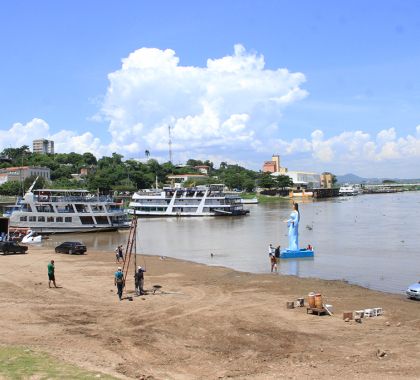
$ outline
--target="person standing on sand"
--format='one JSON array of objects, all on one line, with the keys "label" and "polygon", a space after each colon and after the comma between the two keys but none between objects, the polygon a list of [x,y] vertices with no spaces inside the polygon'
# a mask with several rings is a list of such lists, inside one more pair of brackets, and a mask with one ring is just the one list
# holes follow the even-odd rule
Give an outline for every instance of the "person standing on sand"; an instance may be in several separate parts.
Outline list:
[{"label": "person standing on sand", "polygon": [[52,281],[55,288],[57,288],[55,281],[55,269],[54,260],[50,260],[52,261],[48,264],[48,272],[49,284],[49,288],[51,288],[51,281]]},{"label": "person standing on sand", "polygon": [[124,262],[123,249],[122,245],[120,245],[118,246],[118,250],[119,260],[120,258],[122,262]]},{"label": "person standing on sand", "polygon": [[270,242],[268,249],[268,253],[271,266],[271,272],[275,271],[274,270],[275,262],[275,257],[274,255],[275,251],[273,246]]},{"label": "person standing on sand", "polygon": [[146,272],[147,271],[140,266],[138,266],[138,268],[135,274],[135,284],[136,294],[139,295],[143,295],[145,294],[143,286],[144,286],[144,272]]},{"label": "person standing on sand", "polygon": [[120,302],[122,300],[122,296],[124,285],[124,277],[121,266],[120,268],[119,266],[116,272],[115,271],[114,280],[114,285],[117,286],[117,291]]},{"label": "person standing on sand", "polygon": [[274,266],[275,272],[278,272],[278,267],[280,260],[281,247],[280,245],[276,247],[274,254],[275,263]]},{"label": "person standing on sand", "polygon": [[119,245],[115,250],[116,263],[119,263]]}]

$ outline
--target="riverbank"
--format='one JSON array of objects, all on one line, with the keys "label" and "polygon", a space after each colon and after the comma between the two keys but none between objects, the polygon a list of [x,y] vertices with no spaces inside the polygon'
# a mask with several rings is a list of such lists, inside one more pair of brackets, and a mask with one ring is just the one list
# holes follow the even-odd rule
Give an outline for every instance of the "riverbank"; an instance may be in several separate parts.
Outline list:
[{"label": "riverbank", "polygon": [[[173,379],[210,379],[234,377],[244,379],[302,378],[312,376],[334,378],[359,378],[363,376],[379,376],[383,378],[416,378],[420,372],[419,351],[420,333],[419,302],[406,300],[401,296],[380,293],[341,282],[299,278],[272,274],[252,274],[171,259],[147,256],[146,290],[160,284],[163,291],[119,302],[113,284],[115,266],[114,252],[90,252],[84,256],[55,255],[51,249],[31,248],[29,255],[1,256],[0,292],[4,296],[1,310],[0,345],[23,346],[42,351],[88,370],[98,371],[122,378]],[[311,291],[320,291],[334,307],[335,317],[306,315],[306,308],[286,309],[286,302],[305,295]],[[370,307],[383,307],[384,316],[364,320],[361,324],[342,321],[342,312]],[[49,289],[45,267],[51,258],[55,258],[58,289]],[[127,287],[130,296],[133,285],[131,277]],[[378,358],[378,350],[385,355]]]}]

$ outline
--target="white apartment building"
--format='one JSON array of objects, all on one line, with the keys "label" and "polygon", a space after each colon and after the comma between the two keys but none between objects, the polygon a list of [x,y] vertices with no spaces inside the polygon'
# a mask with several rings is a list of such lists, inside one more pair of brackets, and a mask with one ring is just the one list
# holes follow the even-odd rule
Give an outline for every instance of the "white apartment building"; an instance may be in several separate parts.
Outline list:
[{"label": "white apartment building", "polygon": [[35,153],[48,154],[46,153],[54,154],[54,141],[45,139],[36,139],[38,140],[33,140],[33,153]]}]

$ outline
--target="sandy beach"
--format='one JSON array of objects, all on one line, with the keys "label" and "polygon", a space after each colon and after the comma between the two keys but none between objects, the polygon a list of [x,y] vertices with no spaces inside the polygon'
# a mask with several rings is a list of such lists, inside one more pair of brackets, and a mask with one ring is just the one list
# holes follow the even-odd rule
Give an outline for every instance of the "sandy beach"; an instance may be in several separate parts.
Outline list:
[{"label": "sandy beach", "polygon": [[[87,369],[100,371],[121,378],[144,379],[262,379],[323,377],[330,378],[353,378],[370,377],[415,379],[420,373],[420,302],[407,300],[404,296],[381,293],[337,281],[298,278],[273,274],[250,274],[166,258],[146,256],[145,289],[152,289],[153,284],[162,286],[161,291],[119,302],[113,282],[113,274],[116,268],[114,253],[90,251],[84,256],[56,254],[51,249],[31,247],[27,255],[0,256],[0,291],[2,295],[0,345],[31,347]],[[334,307],[334,316],[307,315],[306,308],[287,309],[285,303],[307,295],[311,290],[322,293],[326,302]],[[360,323],[343,321],[342,312],[380,306],[385,311],[383,316],[365,319]],[[55,259],[58,289],[48,289],[47,266],[50,259]],[[126,294],[133,296],[134,283],[130,274]]]}]

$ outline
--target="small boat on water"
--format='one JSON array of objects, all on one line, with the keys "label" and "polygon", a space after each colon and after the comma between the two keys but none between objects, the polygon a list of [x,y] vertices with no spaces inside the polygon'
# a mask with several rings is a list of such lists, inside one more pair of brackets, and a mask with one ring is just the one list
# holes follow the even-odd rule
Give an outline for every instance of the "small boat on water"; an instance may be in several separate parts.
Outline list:
[{"label": "small boat on water", "polygon": [[124,212],[122,203],[115,202],[111,196],[90,194],[87,190],[69,190],[45,189],[33,190],[34,183],[24,196],[14,205],[6,208],[5,216],[9,217],[9,225],[12,230],[18,228],[28,228],[34,232],[43,234],[81,232],[104,231],[115,230],[122,228],[127,228],[127,214]]},{"label": "small boat on water", "polygon": [[166,187],[162,189],[150,190],[143,190],[135,192],[129,205],[129,214],[141,217],[161,217],[174,216],[178,217],[191,216],[235,216],[246,215],[250,211],[244,209],[241,199],[237,194],[224,194],[224,185],[220,184],[214,184],[206,186],[199,186],[192,188],[176,188]]},{"label": "small boat on water", "polygon": [[259,202],[257,198],[256,197],[254,198],[249,199],[241,198],[241,203],[244,204],[258,204]]},{"label": "small boat on water", "polygon": [[310,258],[314,257],[314,251],[311,249],[304,248],[304,249],[295,250],[291,250],[287,249],[281,251],[280,256],[281,259],[285,259],[304,258]]},{"label": "small boat on water", "polygon": [[347,184],[345,185],[340,187],[339,191],[339,195],[342,196],[355,196],[360,194],[361,192],[360,186],[358,187],[355,185],[351,185]]}]

